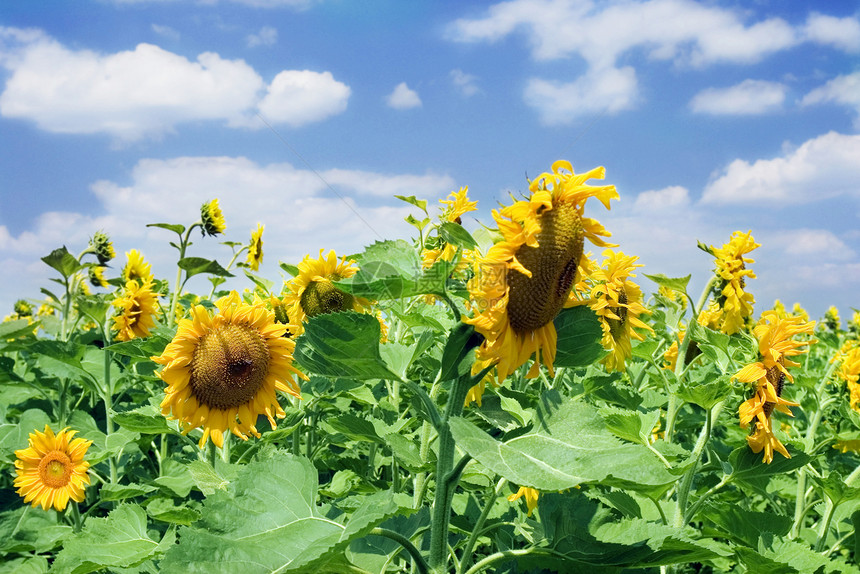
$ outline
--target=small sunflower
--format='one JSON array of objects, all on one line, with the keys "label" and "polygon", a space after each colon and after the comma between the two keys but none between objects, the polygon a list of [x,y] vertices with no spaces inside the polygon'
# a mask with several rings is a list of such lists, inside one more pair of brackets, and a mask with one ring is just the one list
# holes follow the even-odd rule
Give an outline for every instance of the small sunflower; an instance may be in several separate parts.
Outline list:
[{"label": "small sunflower", "polygon": [[831,331],[836,332],[840,330],[841,322],[838,310],[836,306],[831,306],[826,310],[823,320],[823,324],[827,329]]},{"label": "small sunflower", "polygon": [[789,459],[790,455],[782,444],[773,434],[771,415],[774,409],[792,416],[789,406],[800,406],[781,397],[786,379],[793,382],[793,378],[786,368],[800,365],[789,358],[806,352],[803,348],[813,343],[815,339],[793,340],[796,335],[813,333],[814,322],[804,322],[799,316],[791,316],[781,319],[775,311],[766,311],[754,329],[754,333],[759,343],[760,361],[747,365],[732,377],[742,382],[755,384],[755,395],[740,406],[739,415],[741,428],[745,428],[755,420],[755,427],[747,440],[754,453],[764,451],[764,461],[769,464],[773,459],[774,449]]},{"label": "small sunflower", "polygon": [[88,277],[89,283],[93,286],[98,287],[105,288],[109,286],[109,284],[105,278],[104,273],[105,267],[103,266],[94,265],[88,268]]},{"label": "small sunflower", "polygon": [[575,174],[570,162],[560,161],[552,165],[552,173],[544,173],[531,183],[529,198],[492,212],[502,237],[480,261],[477,275],[469,284],[475,316],[463,320],[473,325],[486,339],[477,352],[478,359],[489,359],[497,363],[497,376],[500,383],[534,354],[535,362],[528,376],[537,376],[542,361],[551,371],[556,351],[556,333],[553,320],[562,308],[577,303],[569,296],[576,281],[586,238],[596,245],[609,247],[600,237],[611,235],[600,223],[584,216],[584,206],[588,197],[597,197],[608,210],[610,200],[619,198],[614,186],[589,186],[584,183],[590,179],[604,179],[604,168],[597,168],[583,174]]},{"label": "small sunflower", "polygon": [[219,313],[212,317],[202,304],[191,309],[191,318],[181,320],[176,335],[161,355],[152,359],[165,367],[158,373],[167,386],[161,405],[163,414],[179,421],[184,433],[202,427],[203,435],[199,442],[201,449],[210,438],[217,447],[223,447],[224,434],[227,430],[246,441],[249,434],[259,438],[256,423],[259,415],[266,415],[273,430],[276,426],[275,417],[284,418],[285,414],[278,402],[277,390],[300,398],[301,391],[293,376],[306,377],[292,366],[293,340],[283,336],[288,326],[275,322],[274,314],[261,303],[245,304],[235,291],[215,302]]},{"label": "small sunflower", "polygon": [[845,382],[850,394],[850,407],[855,411],[860,412],[860,347],[856,346],[850,347],[843,355],[841,363],[837,372],[837,376]]},{"label": "small sunflower", "polygon": [[253,271],[258,271],[259,267],[263,260],[263,252],[262,248],[263,244],[262,237],[264,229],[264,225],[258,223],[257,229],[252,232],[250,243],[248,249],[247,263]]},{"label": "small sunflower", "polygon": [[[477,201],[470,201],[467,195],[468,187],[461,187],[460,192],[451,192],[448,199],[439,201],[447,206],[443,211],[440,217],[443,222],[462,224],[461,218],[465,213],[477,210]],[[434,248],[427,248],[422,253],[422,266],[429,269],[438,261],[453,261],[457,251],[457,246],[440,240],[439,244]],[[462,250],[462,261],[458,266],[458,270],[462,270],[468,267],[476,254],[471,250]]]},{"label": "small sunflower", "polygon": [[590,306],[599,316],[603,332],[602,345],[611,352],[602,360],[608,371],[623,371],[626,360],[632,356],[631,339],[645,340],[634,328],[653,329],[639,319],[640,314],[651,313],[642,304],[642,294],[640,288],[628,278],[636,276],[631,271],[643,265],[634,263],[639,257],[626,255],[609,249],[603,252],[605,259],[603,266],[594,270],[590,277],[592,284]]},{"label": "small sunflower", "polygon": [[127,263],[122,272],[122,277],[124,281],[137,281],[141,283],[154,281],[154,277],[151,270],[151,265],[145,261],[141,253],[137,249],[133,249],[126,253]]},{"label": "small sunflower", "polygon": [[747,264],[754,263],[753,259],[743,256],[760,246],[751,236],[751,231],[745,234],[737,231],[732,234],[731,241],[720,248],[710,247],[715,259],[715,273],[722,280],[717,289],[718,293],[717,302],[722,312],[720,330],[727,334],[734,334],[744,327],[748,318],[752,316],[754,300],[753,295],[745,291],[746,287],[745,282],[747,278],[754,279],[756,277],[753,271],[747,268]]},{"label": "small sunflower", "polygon": [[127,341],[137,338],[143,338],[148,336],[150,331],[155,325],[154,318],[158,308],[157,296],[152,290],[152,283],[148,281],[143,283],[131,279],[126,284],[121,296],[114,300],[112,304],[121,312],[113,318],[114,322],[113,329],[117,331],[117,339],[121,341]]},{"label": "small sunflower", "polygon": [[226,229],[226,225],[224,217],[217,198],[205,203],[201,207],[201,218],[202,234],[213,236],[223,233]]},{"label": "small sunflower", "polygon": [[31,503],[33,507],[41,505],[44,510],[52,507],[58,511],[64,511],[70,499],[77,502],[83,501],[85,496],[85,486],[91,482],[87,472],[90,464],[83,460],[92,441],[80,438],[72,439],[77,431],[64,429],[55,435],[50,426],[46,424],[44,432],[35,431],[29,434],[29,447],[15,452],[17,458],[15,462],[16,476],[14,483],[18,494],[24,498],[24,503]]},{"label": "small sunflower", "polygon": [[115,251],[108,235],[102,231],[97,231],[90,240],[90,247],[95,254],[100,264],[103,265],[115,257]]},{"label": "small sunflower", "polygon": [[508,500],[513,502],[524,496],[527,506],[527,516],[531,516],[538,503],[539,491],[533,488],[520,486],[517,492],[508,496]]},{"label": "small sunflower", "polygon": [[354,260],[338,259],[334,250],[330,250],[326,257],[321,249],[319,257],[315,260],[308,254],[298,266],[300,274],[285,284],[286,293],[282,301],[288,310],[293,336],[299,336],[304,330],[303,323],[310,317],[333,312],[352,310],[359,312],[370,311],[371,304],[367,299],[356,297],[337,288],[332,283],[354,276],[358,270]]}]

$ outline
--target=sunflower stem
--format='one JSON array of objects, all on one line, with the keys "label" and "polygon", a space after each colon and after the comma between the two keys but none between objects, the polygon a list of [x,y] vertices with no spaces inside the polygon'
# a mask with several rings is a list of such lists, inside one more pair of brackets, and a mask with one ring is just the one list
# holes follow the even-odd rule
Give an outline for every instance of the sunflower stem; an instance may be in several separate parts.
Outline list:
[{"label": "sunflower stem", "polygon": [[70,501],[69,505],[71,516],[73,523],[73,529],[74,533],[79,533],[82,528],[83,522],[78,506],[78,502]]},{"label": "sunflower stem", "polygon": [[[182,287],[182,268],[177,265],[177,276],[174,284],[175,288],[172,296],[167,318],[168,324],[168,328],[172,328],[175,322],[175,311],[178,297]],[[185,252],[187,248],[191,232],[195,227],[203,223],[197,222],[189,227],[183,237],[180,233],[180,243],[178,247],[179,251],[179,262],[185,257]]]},{"label": "sunflower stem", "polygon": [[[111,376],[110,369],[112,361],[112,352],[106,348],[103,350],[104,356],[104,396],[106,424],[106,432],[109,437],[114,431],[114,424],[112,415],[113,383]],[[110,483],[114,485],[117,481],[117,463],[116,456],[112,454],[109,458],[110,476]],[[110,346],[110,331],[106,321],[103,327],[103,334],[105,347]]]},{"label": "sunflower stem", "polygon": [[427,563],[418,549],[414,546],[410,540],[399,533],[385,528],[375,527],[367,534],[380,536],[388,538],[398,543],[409,553],[413,560],[413,564],[416,568],[419,574],[429,574],[429,568]]},{"label": "sunflower stem", "polygon": [[677,493],[677,498],[678,504],[673,525],[677,528],[681,528],[686,524],[687,516],[687,506],[690,492],[698,467],[699,462],[705,447],[710,437],[711,431],[713,424],[718,418],[724,406],[726,401],[724,400],[719,402],[707,411],[706,423],[701,432],[691,455],[693,462],[683,477]]},{"label": "sunflower stem", "polygon": [[464,570],[470,566],[473,557],[472,553],[491,509],[494,505],[503,488],[507,485],[508,481],[504,478],[500,478],[486,502],[481,514],[476,523],[463,550],[461,562],[458,569],[458,574],[462,574]]}]

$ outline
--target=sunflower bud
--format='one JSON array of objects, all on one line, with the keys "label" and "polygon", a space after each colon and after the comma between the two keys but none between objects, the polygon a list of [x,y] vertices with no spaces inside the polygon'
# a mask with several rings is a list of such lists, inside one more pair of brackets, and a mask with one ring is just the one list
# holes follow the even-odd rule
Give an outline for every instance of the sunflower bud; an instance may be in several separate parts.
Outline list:
[{"label": "sunflower bud", "polygon": [[204,235],[214,236],[223,233],[227,227],[221,210],[217,198],[205,203],[201,207],[201,211],[202,231]]},{"label": "sunflower bud", "polygon": [[22,299],[15,302],[13,309],[15,314],[20,318],[31,317],[33,314],[33,310],[31,305],[25,300]]},{"label": "sunflower bud", "polygon": [[115,251],[108,235],[102,231],[97,231],[89,242],[100,264],[103,265],[115,257]]}]

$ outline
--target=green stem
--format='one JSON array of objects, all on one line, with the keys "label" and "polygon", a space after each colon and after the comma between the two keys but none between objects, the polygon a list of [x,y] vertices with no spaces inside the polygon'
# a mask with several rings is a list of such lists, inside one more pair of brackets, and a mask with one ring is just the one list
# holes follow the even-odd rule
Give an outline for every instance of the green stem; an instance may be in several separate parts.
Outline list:
[{"label": "green stem", "polygon": [[82,528],[83,522],[78,506],[78,503],[70,500],[69,505],[71,514],[73,522],[73,531],[76,533],[80,532]]},{"label": "green stem", "polygon": [[484,570],[497,563],[509,560],[513,558],[530,555],[540,557],[554,558],[558,560],[569,560],[569,558],[563,554],[548,548],[530,548],[519,550],[510,550],[494,553],[484,558],[478,562],[463,574],[476,574]]},{"label": "green stem", "polygon": [[[112,405],[114,389],[110,369],[112,361],[112,354],[110,350],[104,349],[104,396],[107,437],[114,433],[114,426],[112,414]],[[116,455],[109,456],[110,476],[110,484],[116,484],[117,480],[117,464]],[[103,329],[103,335],[105,342],[105,347],[110,346],[110,332],[109,327],[106,322]]]},{"label": "green stem", "polygon": [[413,560],[413,564],[416,568],[419,574],[429,574],[429,568],[427,563],[421,553],[412,543],[409,539],[394,531],[383,528],[377,527],[371,530],[369,534],[388,538],[398,543],[409,553]]},{"label": "green stem", "polygon": [[725,404],[725,399],[714,405],[707,413],[706,423],[701,432],[691,455],[692,464],[683,477],[677,493],[678,506],[675,515],[674,526],[681,529],[686,523],[688,498],[697,469],[704,449],[709,439],[713,424],[719,416]]},{"label": "green stem", "polygon": [[[182,268],[178,266],[176,279],[174,285],[174,289],[167,317],[167,324],[168,328],[172,328],[175,322],[175,311],[182,284]],[[190,237],[191,231],[197,226],[202,224],[198,222],[189,227],[186,232],[184,238],[180,233],[180,243],[178,247],[179,251],[179,258],[180,262],[184,258]]]},{"label": "green stem", "polygon": [[465,568],[468,568],[472,561],[472,553],[491,509],[501,492],[508,482],[506,478],[501,478],[486,502],[481,514],[477,521],[463,550],[461,563],[457,572],[462,574]]},{"label": "green stem", "polygon": [[[228,272],[232,266],[235,262],[239,255],[248,249],[248,246],[246,245],[234,253],[232,258],[225,268]],[[207,298],[211,301],[214,294],[215,290],[217,286],[213,283],[212,287],[209,294]]]},{"label": "green stem", "polygon": [[824,548],[832,519],[835,511],[838,505],[834,504],[832,500],[828,498],[826,502],[825,513],[819,533],[819,536],[815,548],[815,552],[821,552]]}]

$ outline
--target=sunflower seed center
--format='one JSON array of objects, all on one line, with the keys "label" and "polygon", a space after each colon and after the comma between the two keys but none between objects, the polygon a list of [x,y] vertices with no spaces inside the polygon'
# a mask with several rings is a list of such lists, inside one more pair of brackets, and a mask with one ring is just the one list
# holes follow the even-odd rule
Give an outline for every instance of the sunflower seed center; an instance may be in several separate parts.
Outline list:
[{"label": "sunflower seed center", "polygon": [[39,475],[42,482],[46,485],[52,488],[61,488],[65,486],[69,483],[72,467],[71,460],[66,453],[58,450],[54,450],[46,454],[41,460],[39,464]]}]

